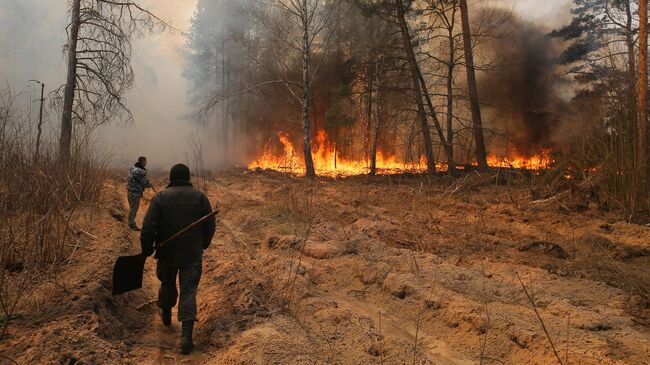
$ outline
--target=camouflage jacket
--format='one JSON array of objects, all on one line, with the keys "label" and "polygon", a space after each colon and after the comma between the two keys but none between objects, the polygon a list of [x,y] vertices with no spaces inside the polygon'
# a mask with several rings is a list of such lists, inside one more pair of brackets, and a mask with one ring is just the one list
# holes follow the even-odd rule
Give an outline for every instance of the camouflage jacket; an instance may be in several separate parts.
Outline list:
[{"label": "camouflage jacket", "polygon": [[147,177],[146,169],[135,165],[130,168],[129,173],[127,179],[127,191],[130,193],[142,195],[145,188],[152,187]]}]

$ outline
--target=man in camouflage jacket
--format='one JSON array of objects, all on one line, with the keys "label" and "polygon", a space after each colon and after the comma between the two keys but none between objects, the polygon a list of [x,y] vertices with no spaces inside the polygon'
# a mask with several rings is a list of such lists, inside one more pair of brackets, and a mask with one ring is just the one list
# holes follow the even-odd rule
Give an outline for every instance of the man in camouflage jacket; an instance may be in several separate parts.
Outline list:
[{"label": "man in camouflage jacket", "polygon": [[133,230],[139,231],[140,230],[137,226],[135,220],[139,207],[140,201],[146,188],[152,187],[147,177],[146,165],[147,163],[146,157],[141,156],[135,164],[130,168],[127,180],[127,194],[129,206],[129,213],[128,217],[129,227]]}]

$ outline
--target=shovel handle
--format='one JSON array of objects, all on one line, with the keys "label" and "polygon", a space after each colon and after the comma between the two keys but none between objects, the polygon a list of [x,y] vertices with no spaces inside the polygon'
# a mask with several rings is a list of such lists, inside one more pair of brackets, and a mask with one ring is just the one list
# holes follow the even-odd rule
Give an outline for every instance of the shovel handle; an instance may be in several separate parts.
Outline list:
[{"label": "shovel handle", "polygon": [[173,240],[182,234],[202,223],[208,219],[218,214],[220,211],[216,206],[215,209],[210,213],[204,216],[176,233],[162,242],[155,245],[156,248],[160,248],[164,247],[164,245]]}]

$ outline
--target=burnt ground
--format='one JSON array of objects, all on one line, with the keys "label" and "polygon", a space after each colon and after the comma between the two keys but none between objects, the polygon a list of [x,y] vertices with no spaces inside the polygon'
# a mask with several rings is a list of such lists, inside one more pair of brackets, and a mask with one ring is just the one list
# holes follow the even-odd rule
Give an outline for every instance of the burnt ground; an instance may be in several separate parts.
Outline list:
[{"label": "burnt ground", "polygon": [[[195,331],[196,352],[187,358],[177,354],[180,325],[164,328],[159,322],[155,301],[157,289],[153,261],[148,261],[144,288],[118,297],[110,297],[110,275],[116,255],[138,252],[138,236],[126,228],[123,181],[107,182],[103,210],[81,248],[56,278],[37,288],[0,347],[0,362],[72,364],[476,364],[556,364],[558,355],[564,364],[647,364],[650,357],[650,312],[647,301],[650,282],[650,227],[625,223],[615,214],[593,208],[577,213],[560,199],[535,202],[527,185],[501,186],[485,178],[450,179],[396,176],[303,180],[268,171],[235,171],[217,175],[206,184],[209,197],[221,207],[217,235],[206,254],[198,301],[200,318]],[[143,209],[151,197],[147,192]]]}]

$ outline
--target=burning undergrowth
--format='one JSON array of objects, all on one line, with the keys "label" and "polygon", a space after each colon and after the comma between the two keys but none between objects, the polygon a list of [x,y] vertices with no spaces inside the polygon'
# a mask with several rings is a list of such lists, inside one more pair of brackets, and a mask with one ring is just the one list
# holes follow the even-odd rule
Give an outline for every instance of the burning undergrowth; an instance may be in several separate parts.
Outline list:
[{"label": "burning undergrowth", "polygon": [[[319,173],[326,175],[354,175],[366,173],[369,169],[369,161],[365,159],[353,159],[341,155],[336,143],[330,139],[324,130],[318,130],[315,143],[313,146],[314,150],[312,154],[316,168]],[[305,170],[302,149],[294,144],[292,137],[286,133],[280,132],[277,136],[277,141],[272,138],[267,142],[264,148],[264,153],[249,164],[248,168],[266,168],[286,172],[302,174]],[[380,173],[403,172],[420,172],[426,170],[426,163],[422,161],[412,162],[405,162],[393,155],[386,155],[381,151],[377,151],[377,164]],[[280,147],[277,142],[280,141]]]},{"label": "burning undergrowth", "polygon": [[[372,143],[376,140],[376,174],[421,173],[428,169],[416,110],[405,91],[412,88],[410,81],[397,71],[374,74],[372,68],[356,68],[345,51],[326,56],[312,87],[311,106],[311,148],[316,172],[321,175],[342,176],[365,174],[371,171]],[[494,168],[540,170],[549,168],[553,162],[553,153],[562,149],[553,133],[562,122],[561,115],[567,104],[561,97],[562,85],[556,71],[555,59],[561,50],[539,27],[522,21],[501,10],[489,9],[493,13],[495,26],[501,35],[487,42],[480,42],[475,49],[481,60],[477,67],[487,70],[479,80],[480,94],[487,144],[488,165]],[[299,174],[305,173],[302,130],[277,121],[295,119],[295,112],[282,106],[273,109],[274,115],[265,115],[257,130],[256,147],[246,165],[250,168],[264,168]],[[470,112],[463,90],[465,81],[463,65],[457,65],[455,81],[459,86],[455,92],[452,118],[454,161],[459,170],[471,168],[476,165],[472,135],[467,125]],[[432,96],[443,131],[438,133],[429,119],[437,171],[447,171],[447,156],[439,135],[449,136],[447,123],[446,91],[433,86],[428,91]],[[446,81],[441,75],[441,79],[429,80],[435,85],[442,85]],[[404,66],[398,63],[385,66],[387,70]],[[401,59],[404,55],[396,54],[395,59]],[[374,137],[378,119],[380,124]]]},{"label": "burning undergrowth", "polygon": [[[366,159],[354,159],[341,156],[335,142],[330,139],[324,129],[317,132],[316,143],[312,145],[313,151],[312,155],[317,172],[322,175],[333,176],[347,176],[365,174],[370,170],[370,162]],[[301,147],[293,142],[292,136],[286,133],[281,132],[277,134],[277,139],[270,138],[264,148],[264,152],[247,165],[249,169],[270,169],[290,173],[301,174],[305,172],[304,160]],[[545,149],[536,154],[525,156],[512,152],[507,158],[493,153],[488,156],[488,164],[495,168],[507,168],[537,170],[548,168],[553,161],[549,150]],[[377,151],[377,174],[422,173],[426,171],[427,166],[423,155],[416,161],[409,161],[392,154]],[[447,171],[447,164],[439,161],[436,165],[437,171]],[[473,162],[463,166],[456,166],[461,170],[475,165]]]}]

